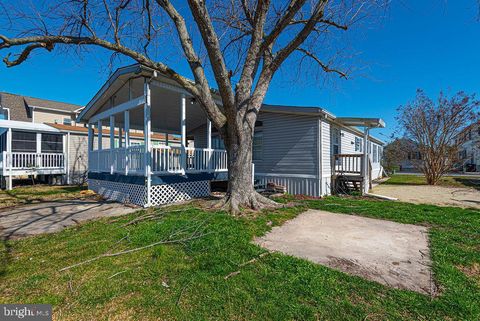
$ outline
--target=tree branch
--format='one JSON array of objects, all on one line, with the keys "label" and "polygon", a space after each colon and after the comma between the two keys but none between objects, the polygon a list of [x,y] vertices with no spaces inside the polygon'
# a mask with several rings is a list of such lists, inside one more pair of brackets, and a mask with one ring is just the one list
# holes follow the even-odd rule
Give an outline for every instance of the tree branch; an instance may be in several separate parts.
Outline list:
[{"label": "tree branch", "polygon": [[233,109],[235,102],[231,83],[228,70],[226,66],[219,41],[211,21],[210,16],[204,1],[196,0],[188,0],[191,11],[196,22],[201,35],[210,60],[213,72],[218,85],[220,94],[222,97],[223,104],[225,109]]},{"label": "tree branch", "polygon": [[157,4],[167,13],[175,25],[185,55],[195,78],[196,84],[199,88],[197,91],[197,96],[202,104],[207,115],[212,121],[215,127],[218,129],[222,128],[226,122],[225,116],[216,104],[211,93],[211,89],[205,75],[204,68],[200,60],[193,47],[193,42],[190,36],[184,19],[178,12],[169,0],[156,0]]},{"label": "tree branch", "polygon": [[301,52],[305,54],[307,56],[313,59],[325,72],[330,73],[330,72],[337,73],[340,77],[341,78],[347,79],[347,74],[344,72],[337,69],[335,69],[331,68],[320,60],[316,55],[309,51],[305,49],[301,48],[297,48],[296,50]]}]

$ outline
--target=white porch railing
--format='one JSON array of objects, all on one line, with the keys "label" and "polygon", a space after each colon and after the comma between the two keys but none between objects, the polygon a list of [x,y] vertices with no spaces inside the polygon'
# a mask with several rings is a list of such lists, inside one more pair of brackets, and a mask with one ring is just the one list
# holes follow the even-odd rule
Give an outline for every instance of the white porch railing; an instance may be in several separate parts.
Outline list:
[{"label": "white porch railing", "polygon": [[65,167],[65,154],[61,153],[42,153],[20,152],[3,152],[0,163],[3,171],[10,171],[29,170],[33,171],[48,170],[56,169],[63,170]]},{"label": "white porch railing", "polygon": [[[182,147],[172,146],[157,146],[152,148],[151,157],[151,170],[152,174],[178,174],[200,172],[214,172],[227,171],[227,155],[225,150],[220,150],[197,148],[185,148],[185,154],[182,153]],[[145,171],[145,149],[144,144],[127,148],[106,149],[91,151],[89,158],[89,170],[92,172],[103,172],[118,173],[136,175],[142,175]]]}]

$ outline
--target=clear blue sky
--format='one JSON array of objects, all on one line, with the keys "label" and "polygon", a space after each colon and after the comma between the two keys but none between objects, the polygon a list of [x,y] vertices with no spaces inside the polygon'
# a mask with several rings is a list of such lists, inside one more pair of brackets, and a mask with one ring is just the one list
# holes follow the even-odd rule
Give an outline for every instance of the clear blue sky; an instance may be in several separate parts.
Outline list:
[{"label": "clear blue sky", "polygon": [[[265,102],[273,104],[286,104],[324,107],[338,116],[380,117],[386,120],[388,128],[375,133],[378,137],[386,139],[384,135],[389,135],[396,126],[394,118],[396,107],[414,98],[416,88],[422,88],[433,97],[442,89],[452,93],[461,90],[471,93],[480,93],[480,23],[478,19],[478,5],[476,0],[447,1],[443,0],[422,1],[404,0],[393,3],[385,19],[360,32],[354,31],[349,35],[349,46],[353,47],[362,72],[347,80],[337,81],[335,85],[324,86],[320,83],[304,80],[295,83],[290,79],[284,80],[281,73],[273,81]],[[22,65],[10,69],[0,66],[0,91],[4,91],[85,105],[108,77],[108,55],[100,52],[92,52],[79,62],[76,55],[53,54],[37,52]]]}]

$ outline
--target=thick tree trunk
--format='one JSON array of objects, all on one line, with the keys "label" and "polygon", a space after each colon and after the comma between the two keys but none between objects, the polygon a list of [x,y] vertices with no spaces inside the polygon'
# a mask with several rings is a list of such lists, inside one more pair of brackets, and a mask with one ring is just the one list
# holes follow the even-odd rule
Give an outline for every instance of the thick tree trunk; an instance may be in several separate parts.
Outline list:
[{"label": "thick tree trunk", "polygon": [[225,198],[220,201],[217,206],[227,210],[234,214],[236,214],[242,210],[247,208],[256,210],[260,210],[266,208],[274,208],[279,207],[279,204],[261,195],[255,191],[252,178],[252,154],[253,128],[245,124],[241,124],[235,128],[228,128],[222,135],[224,140],[228,158],[228,179],[229,177],[228,189]]}]

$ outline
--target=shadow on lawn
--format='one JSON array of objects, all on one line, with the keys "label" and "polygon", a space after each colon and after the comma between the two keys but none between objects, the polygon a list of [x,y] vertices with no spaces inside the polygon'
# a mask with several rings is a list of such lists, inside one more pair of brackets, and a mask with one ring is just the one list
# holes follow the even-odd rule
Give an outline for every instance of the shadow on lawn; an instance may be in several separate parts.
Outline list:
[{"label": "shadow on lawn", "polygon": [[476,189],[476,190],[480,191],[480,178],[471,178],[459,177],[455,177],[454,180],[460,184],[461,184],[467,187],[471,187]]},{"label": "shadow on lawn", "polygon": [[[0,277],[5,276],[7,269],[9,263],[10,265],[12,258],[12,245],[11,241],[26,236],[31,235],[23,231],[33,225],[44,222],[48,223],[41,228],[47,233],[50,227],[55,224],[60,224],[71,219],[77,224],[79,223],[73,218],[87,211],[91,211],[102,206],[106,202],[100,202],[95,199],[79,199],[77,200],[62,200],[51,202],[52,204],[46,208],[34,209],[28,206],[19,206],[18,209],[11,210],[9,214],[0,211],[0,217],[5,218],[9,216],[21,217],[27,215],[23,222],[16,223],[10,227],[0,225]],[[70,208],[76,205],[92,205],[74,212],[69,213],[66,215],[60,215],[62,208]],[[47,214],[41,211],[48,208]]]}]

